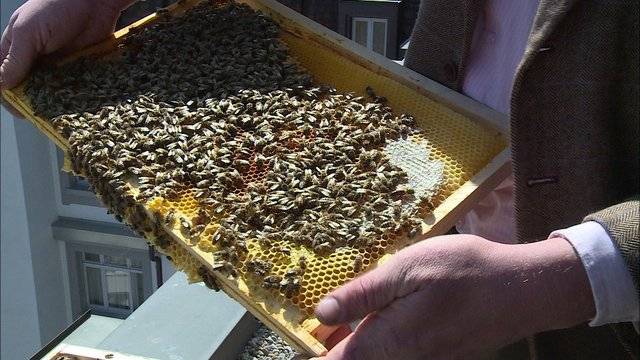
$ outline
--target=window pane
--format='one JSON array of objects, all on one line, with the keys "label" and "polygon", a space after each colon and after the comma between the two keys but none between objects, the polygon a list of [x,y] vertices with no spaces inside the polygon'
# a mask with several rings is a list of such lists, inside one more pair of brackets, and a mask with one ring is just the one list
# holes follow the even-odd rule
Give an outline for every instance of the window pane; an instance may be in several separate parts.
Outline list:
[{"label": "window pane", "polygon": [[114,256],[106,255],[105,254],[104,259],[105,264],[107,264],[121,266],[127,267],[127,258],[124,256]]},{"label": "window pane", "polygon": [[86,272],[87,284],[87,289],[89,297],[89,304],[94,305],[98,305],[103,306],[103,291],[102,284],[101,273],[100,269],[89,267],[85,267]]},{"label": "window pane", "polygon": [[125,271],[115,270],[105,270],[106,283],[107,289],[108,306],[111,307],[126,309],[130,309],[131,305],[129,301],[130,283],[129,273]]},{"label": "window pane", "polygon": [[100,259],[99,254],[85,252],[84,254],[84,258],[87,262],[88,261],[99,263],[100,261]]},{"label": "window pane", "polygon": [[353,35],[352,33],[352,36],[353,40],[360,44],[364,46],[367,46],[367,31],[368,23],[365,21],[355,20],[355,30]]},{"label": "window pane", "polygon": [[143,278],[141,273],[131,273],[135,285],[137,290],[137,305],[139,305],[143,303],[145,299],[144,298]]},{"label": "window pane", "polygon": [[385,56],[385,45],[387,40],[386,37],[386,23],[377,21],[373,23],[373,46],[372,50]]}]

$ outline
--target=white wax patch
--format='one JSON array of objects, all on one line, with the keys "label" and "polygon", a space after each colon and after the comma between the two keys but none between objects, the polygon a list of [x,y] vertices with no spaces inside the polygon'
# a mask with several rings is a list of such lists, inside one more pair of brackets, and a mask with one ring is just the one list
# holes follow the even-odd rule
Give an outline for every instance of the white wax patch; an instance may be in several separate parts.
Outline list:
[{"label": "white wax patch", "polygon": [[393,165],[397,166],[407,173],[409,186],[414,189],[416,197],[421,198],[426,197],[430,199],[437,193],[443,182],[444,176],[444,164],[440,161],[430,159],[430,150],[422,144],[417,143],[410,140],[402,139],[388,143],[384,148],[384,151],[390,159],[390,161]]}]

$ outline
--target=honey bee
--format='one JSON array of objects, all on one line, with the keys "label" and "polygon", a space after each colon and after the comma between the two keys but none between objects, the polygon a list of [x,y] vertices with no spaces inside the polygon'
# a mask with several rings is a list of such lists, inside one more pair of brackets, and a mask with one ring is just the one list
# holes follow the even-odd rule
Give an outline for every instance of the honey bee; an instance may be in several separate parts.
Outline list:
[{"label": "honey bee", "polygon": [[408,235],[411,239],[415,238],[418,235],[419,227],[415,226],[417,227],[413,227],[409,230]]},{"label": "honey bee", "polygon": [[220,291],[220,288],[213,274],[204,266],[200,266],[198,269],[198,274],[202,279],[205,285],[209,288],[215,291]]},{"label": "honey bee", "polygon": [[282,253],[288,256],[292,253],[291,252],[289,248],[287,247],[281,247],[280,246],[279,251]]},{"label": "honey bee", "polygon": [[316,252],[317,252],[320,254],[327,254],[331,251],[332,247],[330,243],[326,242],[325,242],[318,245],[314,248]]},{"label": "honey bee", "polygon": [[306,269],[307,265],[307,261],[305,256],[301,256],[299,259],[298,263],[300,268],[303,270]]},{"label": "honey bee", "polygon": [[224,262],[223,265],[223,270],[229,275],[233,277],[237,277],[237,271],[231,262]]},{"label": "honey bee", "polygon": [[356,255],[356,256],[353,263],[354,272],[357,273],[359,273],[362,269],[362,265],[363,257],[360,255]]},{"label": "honey bee", "polygon": [[291,277],[281,281],[279,285],[280,285],[280,290],[284,293],[286,297],[290,298],[291,297],[297,292],[299,291],[300,287],[300,282],[299,278],[295,277]]},{"label": "honey bee", "polygon": [[300,268],[294,268],[289,270],[285,273],[285,277],[287,278],[291,278],[302,274],[303,272],[304,271]]},{"label": "honey bee", "polygon": [[265,277],[263,281],[263,285],[265,288],[272,289],[276,289],[280,287],[280,284],[282,280],[282,277],[275,275],[272,275]]},{"label": "honey bee", "polygon": [[188,233],[190,232],[191,228],[190,222],[185,218],[184,217],[180,217],[180,221],[181,231]]},{"label": "honey bee", "polygon": [[259,276],[263,276],[270,271],[273,266],[273,264],[267,261],[265,261],[257,259],[254,259],[247,262],[247,266],[248,270],[254,273]]},{"label": "honey bee", "polygon": [[201,224],[200,224],[190,229],[190,241],[193,243],[198,241],[201,233],[203,232],[206,226],[207,225]]}]

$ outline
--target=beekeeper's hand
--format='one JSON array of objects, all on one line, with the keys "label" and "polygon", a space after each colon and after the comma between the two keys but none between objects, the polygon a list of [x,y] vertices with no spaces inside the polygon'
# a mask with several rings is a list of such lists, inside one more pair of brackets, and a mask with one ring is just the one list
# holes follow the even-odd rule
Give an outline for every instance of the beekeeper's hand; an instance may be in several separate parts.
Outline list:
[{"label": "beekeeper's hand", "polygon": [[345,324],[364,317],[364,322],[328,352],[325,359],[472,359],[537,332],[573,326],[587,321],[595,315],[595,307],[588,279],[582,264],[567,241],[557,238],[530,244],[506,245],[467,235],[453,235],[427,239],[401,251],[381,266],[353,280],[325,297],[315,310],[320,321],[329,325]]},{"label": "beekeeper's hand", "polygon": [[0,57],[2,61],[0,68],[0,89],[11,88],[19,84],[29,71],[35,60],[40,56],[53,53],[59,53],[64,54],[87,46],[105,39],[112,34],[120,12],[134,1],[130,0],[29,0],[14,12],[2,35],[0,47]]}]

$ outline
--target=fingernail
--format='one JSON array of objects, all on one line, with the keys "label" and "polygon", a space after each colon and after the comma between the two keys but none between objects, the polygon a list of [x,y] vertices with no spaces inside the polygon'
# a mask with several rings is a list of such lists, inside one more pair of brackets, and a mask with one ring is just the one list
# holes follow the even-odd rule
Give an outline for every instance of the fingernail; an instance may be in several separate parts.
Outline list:
[{"label": "fingernail", "polygon": [[315,313],[319,320],[323,323],[335,323],[339,319],[340,311],[339,303],[335,298],[331,297],[325,297],[316,307]]}]

